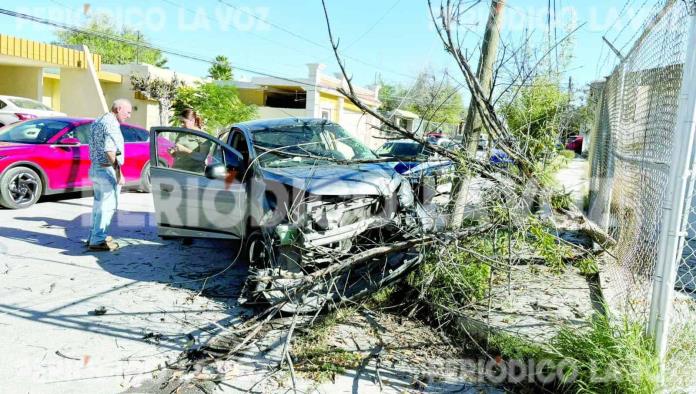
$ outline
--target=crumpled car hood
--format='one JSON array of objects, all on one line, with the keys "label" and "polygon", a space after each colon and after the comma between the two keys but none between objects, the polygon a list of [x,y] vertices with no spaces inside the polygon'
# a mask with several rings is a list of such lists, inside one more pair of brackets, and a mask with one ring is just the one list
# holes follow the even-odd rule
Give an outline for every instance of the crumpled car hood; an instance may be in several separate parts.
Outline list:
[{"label": "crumpled car hood", "polygon": [[401,174],[405,176],[418,175],[427,175],[433,172],[446,169],[453,168],[452,162],[448,160],[442,160],[438,161],[429,161],[425,162],[417,163],[401,173]]},{"label": "crumpled car hood", "polygon": [[402,178],[389,163],[369,163],[365,164],[343,165],[331,165],[308,167],[263,168],[262,172],[265,179],[282,183],[308,192],[315,195],[328,195],[332,196],[347,195],[390,195],[394,193],[402,182]]}]

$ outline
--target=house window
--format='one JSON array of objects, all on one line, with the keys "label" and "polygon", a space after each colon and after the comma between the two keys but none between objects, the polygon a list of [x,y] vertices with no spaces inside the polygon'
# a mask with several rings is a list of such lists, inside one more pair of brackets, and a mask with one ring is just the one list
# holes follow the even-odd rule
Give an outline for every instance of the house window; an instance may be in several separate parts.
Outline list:
[{"label": "house window", "polygon": [[325,120],[331,120],[331,111],[327,109],[323,109],[321,112],[321,118]]}]

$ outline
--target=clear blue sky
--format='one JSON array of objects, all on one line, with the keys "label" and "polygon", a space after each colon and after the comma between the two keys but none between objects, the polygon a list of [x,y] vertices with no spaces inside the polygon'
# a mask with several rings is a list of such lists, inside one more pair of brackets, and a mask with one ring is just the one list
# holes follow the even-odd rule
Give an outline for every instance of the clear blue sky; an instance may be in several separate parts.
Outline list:
[{"label": "clear blue sky", "polygon": [[[109,12],[117,25],[127,24],[140,30],[156,45],[208,58],[221,54],[228,56],[235,65],[286,77],[303,77],[307,74],[306,63],[325,62],[330,72],[339,71],[330,50],[320,0],[269,0],[263,1],[241,0],[203,0],[195,1],[173,0],[151,1],[122,0],[92,2],[87,13]],[[341,38],[341,46],[348,57],[347,63],[357,82],[365,84],[373,82],[377,73],[386,81],[406,83],[424,67],[440,70],[447,68],[454,73],[454,63],[444,52],[431,23],[426,0],[327,0],[335,34]],[[601,39],[604,33],[626,51],[653,4],[636,0],[554,0],[558,13],[556,20],[558,38],[570,27],[586,23],[575,35],[574,59],[568,72],[580,86],[610,72],[616,60]],[[547,0],[508,0],[502,34],[505,39],[520,41],[525,29],[532,34],[532,40],[540,43],[547,34]],[[6,2],[0,7],[74,25],[80,25],[86,18],[84,0],[33,0],[29,2]],[[0,32],[43,41],[54,40],[53,28],[0,15]],[[483,34],[489,1],[484,0],[466,16],[466,23],[471,30],[465,43],[474,51],[477,37]],[[206,75],[208,64],[169,55],[169,67],[178,71],[201,76]],[[237,77],[250,77],[249,73],[237,72]]]}]

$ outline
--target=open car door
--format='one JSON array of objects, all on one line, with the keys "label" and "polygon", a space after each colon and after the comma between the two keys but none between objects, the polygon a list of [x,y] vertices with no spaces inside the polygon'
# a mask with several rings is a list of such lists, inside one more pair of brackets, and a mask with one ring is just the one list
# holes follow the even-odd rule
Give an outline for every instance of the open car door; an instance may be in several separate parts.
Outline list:
[{"label": "open car door", "polygon": [[247,211],[246,186],[239,181],[242,163],[242,156],[227,144],[205,133],[188,129],[168,127],[153,127],[150,132],[151,177],[152,191],[159,236],[237,239],[243,235]]}]

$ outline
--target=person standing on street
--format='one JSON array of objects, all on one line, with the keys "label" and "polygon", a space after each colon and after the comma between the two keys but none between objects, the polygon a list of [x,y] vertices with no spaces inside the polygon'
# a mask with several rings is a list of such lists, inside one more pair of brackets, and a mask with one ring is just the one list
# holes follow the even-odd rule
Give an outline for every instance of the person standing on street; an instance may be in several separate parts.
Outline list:
[{"label": "person standing on street", "polygon": [[127,99],[119,99],[114,101],[110,111],[94,121],[90,129],[90,155],[91,165],[89,171],[89,177],[93,183],[94,197],[92,216],[92,226],[88,243],[89,250],[96,251],[115,251],[119,246],[107,233],[112,218],[118,207],[119,196],[124,180],[121,169],[124,163],[124,139],[119,125],[131,116],[132,106]]}]

